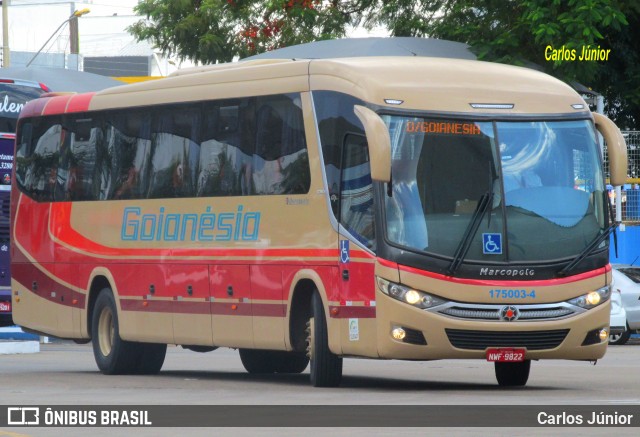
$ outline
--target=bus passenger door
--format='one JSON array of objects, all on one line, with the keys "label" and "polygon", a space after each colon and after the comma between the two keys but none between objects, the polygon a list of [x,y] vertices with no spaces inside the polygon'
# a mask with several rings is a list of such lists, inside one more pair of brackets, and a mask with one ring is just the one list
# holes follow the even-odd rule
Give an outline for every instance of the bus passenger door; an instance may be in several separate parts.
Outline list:
[{"label": "bus passenger door", "polygon": [[250,267],[243,265],[211,265],[209,269],[210,290],[211,298],[210,304],[212,319],[213,343],[218,346],[253,348],[253,326],[252,319],[250,277]]}]

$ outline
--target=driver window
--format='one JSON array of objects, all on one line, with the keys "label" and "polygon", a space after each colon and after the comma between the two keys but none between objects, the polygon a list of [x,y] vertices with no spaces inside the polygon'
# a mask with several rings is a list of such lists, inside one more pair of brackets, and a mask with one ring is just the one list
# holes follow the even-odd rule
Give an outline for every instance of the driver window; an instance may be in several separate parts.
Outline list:
[{"label": "driver window", "polygon": [[375,225],[373,209],[373,188],[370,170],[368,148],[365,136],[351,133],[345,135],[343,151],[341,182],[340,214],[341,222],[360,242],[370,249],[375,250]]}]

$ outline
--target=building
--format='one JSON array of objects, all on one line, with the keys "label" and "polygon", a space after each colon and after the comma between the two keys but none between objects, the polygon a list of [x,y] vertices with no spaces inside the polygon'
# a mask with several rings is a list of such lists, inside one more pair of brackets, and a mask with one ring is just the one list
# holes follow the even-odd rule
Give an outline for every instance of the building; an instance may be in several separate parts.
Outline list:
[{"label": "building", "polygon": [[[137,0],[88,0],[72,2],[57,0],[13,0],[8,2],[8,37],[10,53],[10,65],[14,67],[26,66],[30,61],[33,66],[55,67],[80,70],[113,77],[131,77],[164,76],[177,68],[168,59],[163,57],[147,42],[137,42],[125,29],[140,19],[133,10]],[[69,19],[74,11],[86,9],[91,11],[77,19],[77,28],[72,26]]]}]

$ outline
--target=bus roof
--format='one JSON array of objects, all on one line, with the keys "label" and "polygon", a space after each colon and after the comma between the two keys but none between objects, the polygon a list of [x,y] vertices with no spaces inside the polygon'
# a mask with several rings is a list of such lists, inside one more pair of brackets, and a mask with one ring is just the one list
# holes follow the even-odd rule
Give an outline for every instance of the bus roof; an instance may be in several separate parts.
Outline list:
[{"label": "bus roof", "polygon": [[[387,56],[309,60],[257,60],[192,68],[165,79],[110,88],[90,95],[77,95],[64,101],[77,104],[66,105],[56,102],[56,108],[67,107],[66,112],[81,110],[95,110],[176,102],[182,102],[318,90],[331,90],[350,94],[370,103],[396,109],[419,110],[449,113],[482,114],[571,114],[587,111],[588,107],[579,95],[567,84],[550,76],[531,69],[481,61],[423,57],[391,57]],[[511,109],[499,109],[495,107],[473,108],[470,104],[513,105]],[[48,103],[42,106],[43,113],[47,112]],[[402,104],[388,104],[391,99]]]}]

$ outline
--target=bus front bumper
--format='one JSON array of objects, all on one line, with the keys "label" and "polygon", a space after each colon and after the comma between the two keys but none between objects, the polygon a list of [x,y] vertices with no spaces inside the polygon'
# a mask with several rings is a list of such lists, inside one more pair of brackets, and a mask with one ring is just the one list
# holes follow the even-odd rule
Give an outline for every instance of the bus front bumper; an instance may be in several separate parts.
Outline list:
[{"label": "bus front bumper", "polygon": [[[381,358],[417,360],[454,359],[486,359],[487,349],[496,347],[513,348],[525,348],[525,359],[552,359],[595,360],[604,356],[609,338],[602,340],[599,336],[600,330],[609,328],[610,302],[608,301],[583,313],[561,319],[538,321],[479,321],[455,318],[419,309],[394,299],[378,291],[376,314],[378,354]],[[404,331],[405,337],[401,340],[394,338],[394,332],[398,327]]]}]

